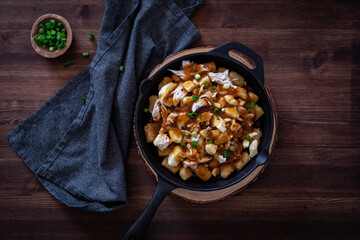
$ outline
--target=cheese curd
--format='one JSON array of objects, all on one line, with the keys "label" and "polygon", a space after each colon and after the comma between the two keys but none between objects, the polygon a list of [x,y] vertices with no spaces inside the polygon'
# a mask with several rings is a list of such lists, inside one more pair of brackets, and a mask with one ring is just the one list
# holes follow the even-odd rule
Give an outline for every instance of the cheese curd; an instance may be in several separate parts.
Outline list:
[{"label": "cheese curd", "polygon": [[161,164],[174,174],[178,173],[183,180],[196,176],[205,182],[212,177],[219,177],[226,178],[235,170],[240,170],[253,158],[257,155],[262,133],[260,129],[254,128],[254,122],[261,117],[264,113],[260,106],[256,104],[259,98],[246,83],[246,79],[236,72],[220,67],[217,71],[215,62],[199,64],[189,61],[183,61],[180,70],[169,70],[173,75],[164,77],[158,88],[158,96],[152,95],[149,100],[149,110],[151,114],[148,123],[144,128],[147,142],[151,143],[158,148],[159,156],[165,157]]}]

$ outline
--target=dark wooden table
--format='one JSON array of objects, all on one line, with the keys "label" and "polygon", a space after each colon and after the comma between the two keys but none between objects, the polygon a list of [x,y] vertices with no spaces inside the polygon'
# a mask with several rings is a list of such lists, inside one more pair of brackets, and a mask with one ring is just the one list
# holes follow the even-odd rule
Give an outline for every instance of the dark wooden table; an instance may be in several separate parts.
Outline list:
[{"label": "dark wooden table", "polygon": [[[360,5],[358,1],[266,1],[206,0],[205,4],[196,11],[191,19],[202,35],[201,39],[190,47],[216,46],[229,41],[238,41],[252,48],[263,57],[265,66],[265,78],[275,99],[279,121],[278,128],[278,142],[265,172],[244,191],[221,201],[201,205],[187,202],[169,195],[158,210],[149,229],[147,239],[337,239],[360,239],[360,33]],[[128,205],[120,210],[108,213],[89,213],[68,207],[51,196],[42,186],[10,146],[5,135],[37,109],[82,69],[90,63],[91,59],[82,57],[80,52],[87,51],[94,57],[97,43],[87,40],[87,33],[92,32],[97,36],[104,9],[104,1],[92,0],[24,1],[0,0],[0,218],[0,239],[120,239],[146,206],[155,190],[156,182],[137,153],[133,139],[131,145],[127,166]],[[66,55],[54,60],[45,59],[36,54],[30,45],[29,38],[32,23],[41,15],[50,12],[57,13],[67,18],[73,28],[74,42]],[[61,62],[74,58],[75,64],[67,68],[62,67]]]}]

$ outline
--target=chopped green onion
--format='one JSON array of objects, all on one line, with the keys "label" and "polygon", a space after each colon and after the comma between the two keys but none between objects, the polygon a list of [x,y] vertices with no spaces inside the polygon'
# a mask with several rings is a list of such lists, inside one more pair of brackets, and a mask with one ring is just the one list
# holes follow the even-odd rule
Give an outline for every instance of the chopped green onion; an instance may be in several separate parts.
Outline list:
[{"label": "chopped green onion", "polygon": [[187,136],[189,136],[190,133],[188,131],[184,134]]},{"label": "chopped green onion", "polygon": [[235,147],[234,146],[230,146],[230,148],[228,148],[232,151],[235,151]]},{"label": "chopped green onion", "polygon": [[254,103],[256,102],[251,102],[250,107],[252,110],[254,108],[256,104]]},{"label": "chopped green onion", "polygon": [[197,135],[197,133],[196,132],[192,132],[191,136],[192,134],[192,137],[196,137]]},{"label": "chopped green onion", "polygon": [[200,88],[196,89],[199,91],[200,91]]},{"label": "chopped green onion", "polygon": [[193,95],[195,96],[192,96],[193,101],[197,101],[199,98],[200,97]]},{"label": "chopped green onion", "polygon": [[213,87],[213,90],[215,90],[217,89],[217,86],[213,85],[212,89]]},{"label": "chopped green onion", "polygon": [[89,56],[89,52],[83,52],[82,54],[84,57]]},{"label": "chopped green onion", "polygon": [[61,42],[58,47],[59,50],[65,47],[67,45],[63,42]]},{"label": "chopped green onion", "polygon": [[181,142],[181,146],[184,147],[186,146],[186,142]]},{"label": "chopped green onion", "polygon": [[205,82],[205,83],[206,88],[209,84],[209,82]]},{"label": "chopped green onion", "polygon": [[198,117],[199,114],[195,112],[191,113],[190,114],[189,112],[188,117],[193,119]]},{"label": "chopped green onion", "polygon": [[[38,24],[40,27],[37,34],[34,37],[36,44],[42,47],[47,49],[52,52],[57,49],[59,50],[63,49],[66,45],[67,40],[66,38],[66,34],[61,33],[58,26],[63,26],[63,23],[59,22],[57,23],[55,19],[51,19],[47,22]],[[66,28],[65,30],[64,30],[66,33]]]},{"label": "chopped green onion", "polygon": [[92,40],[95,38],[94,35],[95,34],[89,33],[88,34],[88,38]]},{"label": "chopped green onion", "polygon": [[121,65],[119,68],[120,71],[124,71],[124,66]]},{"label": "chopped green onion", "polygon": [[251,138],[249,134],[248,133],[245,137],[245,139],[249,141],[250,139]]},{"label": "chopped green onion", "polygon": [[208,139],[207,138],[207,143],[212,143],[213,141],[214,140]]},{"label": "chopped green onion", "polygon": [[248,109],[248,113],[250,114],[252,110],[250,109]]},{"label": "chopped green onion", "polygon": [[194,140],[191,144],[192,147],[196,147],[198,144],[199,143],[195,141]]},{"label": "chopped green onion", "polygon": [[67,45],[63,42],[59,44],[58,49],[62,49]]},{"label": "chopped green onion", "polygon": [[82,104],[85,104],[85,98],[83,97],[81,97],[80,100]]},{"label": "chopped green onion", "polygon": [[220,113],[220,110],[217,108],[214,109],[214,114],[217,115],[221,114]]},{"label": "chopped green onion", "polygon": [[69,60],[65,62],[64,61],[63,66],[65,66],[66,67],[75,63],[74,62],[73,60]]},{"label": "chopped green onion", "polygon": [[223,157],[226,158],[228,157],[228,153],[225,149],[223,152]]},{"label": "chopped green onion", "polygon": [[200,74],[196,74],[195,77],[196,80],[198,80],[202,77],[201,76]]},{"label": "chopped green onion", "polygon": [[148,114],[149,110],[148,108],[144,108],[143,112],[144,111],[146,114],[147,112]]}]

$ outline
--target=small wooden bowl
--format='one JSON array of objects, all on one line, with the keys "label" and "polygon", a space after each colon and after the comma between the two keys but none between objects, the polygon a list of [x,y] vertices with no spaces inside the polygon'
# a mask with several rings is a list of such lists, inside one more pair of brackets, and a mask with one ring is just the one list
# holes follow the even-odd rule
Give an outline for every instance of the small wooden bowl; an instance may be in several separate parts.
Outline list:
[{"label": "small wooden bowl", "polygon": [[[32,27],[30,38],[32,46],[37,53],[42,56],[48,58],[55,58],[60,56],[64,54],[69,48],[72,42],[72,31],[70,25],[66,19],[59,15],[55,14],[46,14],[41,16],[35,21],[35,22]],[[52,52],[48,49],[39,46],[35,43],[34,36],[39,33],[40,25],[42,22],[43,24],[49,21],[50,19],[54,19],[58,22],[62,22],[65,27],[67,31],[67,40],[66,45],[64,48],[60,50],[56,50]]]}]

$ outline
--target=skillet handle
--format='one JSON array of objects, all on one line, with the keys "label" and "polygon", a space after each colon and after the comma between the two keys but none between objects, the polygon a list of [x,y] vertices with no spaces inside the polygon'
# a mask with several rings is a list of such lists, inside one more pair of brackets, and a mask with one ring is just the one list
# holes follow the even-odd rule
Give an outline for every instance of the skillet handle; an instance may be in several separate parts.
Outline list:
[{"label": "skillet handle", "polygon": [[123,240],[128,240],[137,239],[135,240],[144,239],[147,230],[156,211],[166,196],[169,192],[176,188],[176,186],[171,184],[162,178],[163,177],[158,176],[158,184],[153,196],[143,213],[141,215],[131,227],[125,235],[124,234]]},{"label": "skillet handle", "polygon": [[[210,51],[210,52],[220,56],[225,57],[233,61],[234,60],[245,68],[246,68],[259,80],[262,85],[264,85],[264,77],[263,60],[260,55],[259,55],[254,51],[246,46],[238,42],[229,42],[214,49]],[[229,56],[229,51],[231,50],[236,50],[248,56],[249,57],[254,61],[256,65],[254,69],[251,69],[245,65],[241,62]]]},{"label": "skillet handle", "polygon": [[150,88],[152,83],[152,78],[148,78],[150,79],[146,79],[141,82],[139,88],[140,92],[138,93],[142,94]]}]

